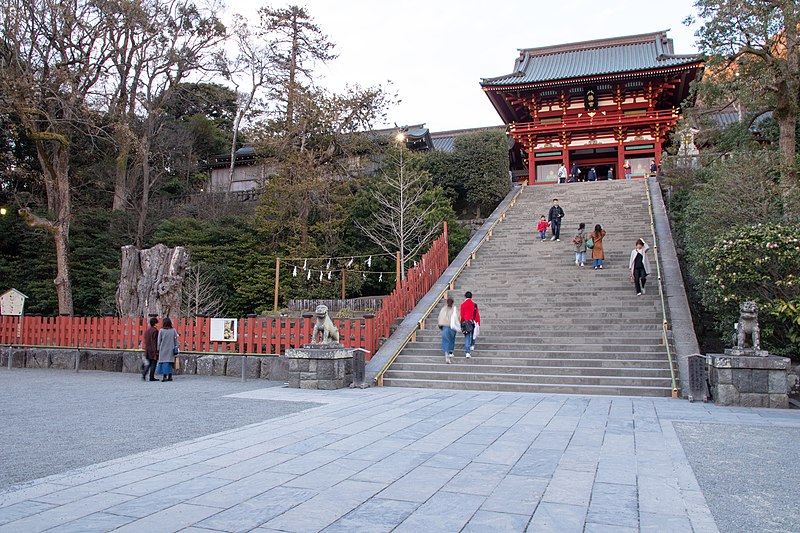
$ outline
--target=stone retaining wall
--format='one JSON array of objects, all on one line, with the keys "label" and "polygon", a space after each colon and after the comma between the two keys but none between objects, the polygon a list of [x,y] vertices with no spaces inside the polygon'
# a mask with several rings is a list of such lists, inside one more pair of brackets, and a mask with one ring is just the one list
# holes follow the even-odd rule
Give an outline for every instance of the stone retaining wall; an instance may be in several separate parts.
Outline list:
[{"label": "stone retaining wall", "polygon": [[[241,377],[243,356],[221,355],[181,354],[179,358],[179,366],[174,375],[196,375]],[[15,348],[11,350],[12,368],[49,368],[75,370],[76,349],[38,348]],[[79,357],[79,369],[129,373],[141,373],[141,352],[133,352],[98,350],[77,350]],[[275,356],[247,356],[246,377],[250,379],[263,379],[277,381],[288,381],[288,364],[284,358]],[[0,350],[0,368],[8,369],[9,348],[3,346]]]}]

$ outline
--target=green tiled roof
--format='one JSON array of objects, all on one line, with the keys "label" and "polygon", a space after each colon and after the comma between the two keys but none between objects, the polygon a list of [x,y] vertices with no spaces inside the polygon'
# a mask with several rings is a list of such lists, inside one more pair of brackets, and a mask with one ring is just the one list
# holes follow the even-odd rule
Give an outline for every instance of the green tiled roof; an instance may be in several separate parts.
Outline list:
[{"label": "green tiled roof", "polygon": [[647,34],[520,50],[520,54],[515,63],[514,73],[498,77],[482,79],[482,87],[504,86],[535,83],[593,76],[691,64],[701,60],[701,55],[674,55],[672,40],[667,37],[666,32],[657,32]]}]

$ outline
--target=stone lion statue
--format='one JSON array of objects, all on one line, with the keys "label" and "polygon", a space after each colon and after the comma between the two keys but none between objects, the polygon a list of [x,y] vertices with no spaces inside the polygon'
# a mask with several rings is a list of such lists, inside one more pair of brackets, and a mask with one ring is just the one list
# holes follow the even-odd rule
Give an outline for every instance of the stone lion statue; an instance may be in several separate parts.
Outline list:
[{"label": "stone lion statue", "polygon": [[339,343],[339,333],[329,316],[327,306],[323,305],[318,305],[315,310],[316,322],[312,335],[312,343],[322,344]]},{"label": "stone lion statue", "polygon": [[[746,301],[741,304],[740,309],[740,315],[736,330],[736,347],[741,350],[748,348],[756,352],[760,351],[760,330],[758,322],[758,308],[756,302],[750,301]],[[748,347],[748,339],[751,345]]]}]

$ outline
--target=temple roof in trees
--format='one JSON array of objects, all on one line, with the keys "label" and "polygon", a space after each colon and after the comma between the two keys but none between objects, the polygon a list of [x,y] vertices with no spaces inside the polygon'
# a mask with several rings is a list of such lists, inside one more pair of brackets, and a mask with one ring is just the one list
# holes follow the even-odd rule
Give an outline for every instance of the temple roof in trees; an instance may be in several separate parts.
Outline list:
[{"label": "temple roof in trees", "polygon": [[519,57],[515,60],[514,72],[503,76],[482,79],[481,84],[483,88],[493,88],[542,83],[581,78],[695,64],[702,61],[702,56],[696,54],[686,55],[678,55],[674,53],[673,40],[667,37],[666,31],[652,33],[519,50]]}]

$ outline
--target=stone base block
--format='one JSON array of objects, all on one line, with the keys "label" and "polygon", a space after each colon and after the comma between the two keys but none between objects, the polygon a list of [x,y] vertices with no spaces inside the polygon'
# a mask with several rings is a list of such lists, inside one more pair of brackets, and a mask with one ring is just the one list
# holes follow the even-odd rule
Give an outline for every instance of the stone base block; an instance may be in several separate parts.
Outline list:
[{"label": "stone base block", "polygon": [[176,375],[193,375],[197,374],[197,361],[199,357],[196,355],[180,354],[177,359],[179,361],[179,365],[176,369]]},{"label": "stone base block", "polygon": [[90,370],[116,372],[121,372],[123,367],[122,354],[119,352],[107,352],[83,351],[80,352],[80,370]]},{"label": "stone base block", "polygon": [[[242,365],[245,359],[243,356],[227,356],[226,376],[235,377],[241,377],[242,373]],[[260,376],[261,365],[259,360],[254,357],[248,357],[246,360],[246,366],[245,370],[247,379],[258,379]]]},{"label": "stone base block", "polygon": [[[24,368],[26,365],[27,351],[23,349],[12,349],[10,353],[12,364],[12,368]],[[1,350],[0,361],[2,367],[7,368],[8,366],[9,350],[6,348]]]},{"label": "stone base block", "polygon": [[227,360],[227,356],[215,355],[201,356],[197,360],[197,374],[207,376],[224,376]]},{"label": "stone base block", "polygon": [[75,366],[75,350],[52,350],[50,354],[50,368],[69,370],[74,370]]},{"label": "stone base block", "polygon": [[707,355],[710,380],[715,403],[719,405],[734,405],[748,407],[775,407],[784,408],[788,407],[788,398],[787,373],[789,366],[789,359],[775,356],[737,356],[727,353],[723,355]]},{"label": "stone base block", "polygon": [[307,345],[302,348],[288,350],[285,357],[288,365],[288,385],[293,388],[331,390],[348,387],[352,382],[352,366],[353,350],[345,348],[340,345]]},{"label": "stone base block", "polygon": [[50,353],[46,350],[32,350],[26,354],[25,361],[25,368],[50,368]]},{"label": "stone base block", "polygon": [[[260,378],[269,380],[285,382],[289,380],[289,360],[282,357],[273,357],[263,357],[259,358],[261,367],[260,372]],[[294,388],[299,388],[299,384]]]},{"label": "stone base block", "polygon": [[143,357],[143,353],[127,352],[122,354],[122,373],[141,373],[142,369]]}]

